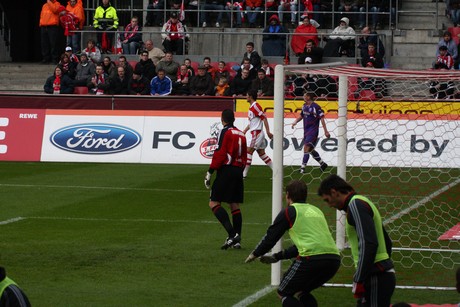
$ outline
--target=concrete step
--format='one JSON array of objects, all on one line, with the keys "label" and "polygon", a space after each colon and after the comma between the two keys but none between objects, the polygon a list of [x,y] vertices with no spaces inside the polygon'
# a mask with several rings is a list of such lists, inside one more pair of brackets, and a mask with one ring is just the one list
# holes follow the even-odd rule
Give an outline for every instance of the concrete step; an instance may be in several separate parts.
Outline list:
[{"label": "concrete step", "polygon": [[43,92],[43,86],[47,78],[53,74],[55,66],[50,64],[45,65],[34,63],[0,63],[0,91],[38,92]]},{"label": "concrete step", "polygon": [[410,44],[398,43],[393,43],[393,55],[405,58],[409,56],[430,57],[430,56],[434,59],[435,57],[437,45],[432,43],[414,43]]},{"label": "concrete step", "polygon": [[398,43],[404,43],[408,44],[415,43],[428,43],[437,44],[442,34],[435,30],[395,30],[393,33],[393,44]]},{"label": "concrete step", "polygon": [[443,14],[446,8],[446,4],[444,3],[439,3],[437,7],[435,2],[423,2],[423,3],[419,1],[403,1],[401,7],[401,11],[436,11],[436,7],[438,9],[438,13],[439,13]]},{"label": "concrete step", "polygon": [[[424,29],[428,30],[436,28],[436,16],[431,15],[431,16],[422,15],[406,14],[401,13],[399,18],[398,29]],[[451,23],[449,19],[443,15],[439,15],[438,18],[438,28],[442,29],[447,27],[451,25]]]},{"label": "concrete step", "polygon": [[434,55],[432,56],[411,56],[413,57],[407,56],[398,56],[396,55],[391,57],[391,63],[390,67],[394,69],[417,70],[419,70],[428,69],[432,67],[432,63],[435,59]]},{"label": "concrete step", "polygon": [[43,84],[27,84],[27,86],[26,86],[22,84],[9,85],[1,84],[0,82],[0,91],[5,91],[10,92],[8,91],[27,92],[44,92],[44,88],[43,87],[45,82],[43,80]]}]

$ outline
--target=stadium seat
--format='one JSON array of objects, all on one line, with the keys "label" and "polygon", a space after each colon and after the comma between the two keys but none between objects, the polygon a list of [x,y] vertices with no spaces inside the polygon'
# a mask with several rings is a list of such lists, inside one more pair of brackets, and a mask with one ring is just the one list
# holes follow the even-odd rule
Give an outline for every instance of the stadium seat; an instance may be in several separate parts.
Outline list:
[{"label": "stadium seat", "polygon": [[460,37],[459,39],[458,34],[460,34],[460,27],[450,27],[446,30],[448,31],[452,34],[452,38],[455,42],[458,45],[460,41]]},{"label": "stadium seat", "polygon": [[360,91],[359,96],[360,100],[375,100],[376,98],[375,92],[374,91],[369,89],[365,89]]},{"label": "stadium seat", "polygon": [[240,66],[240,63],[238,62],[233,61],[231,62],[227,62],[226,65],[227,70],[231,72],[229,73],[232,73],[232,71],[236,71],[232,68],[235,66]]},{"label": "stadium seat", "polygon": [[131,66],[133,69],[134,70],[136,66],[136,65],[138,62],[139,61],[130,60],[132,61],[128,61],[128,62]]},{"label": "stadium seat", "polygon": [[85,86],[78,86],[74,87],[74,94],[79,94],[81,95],[88,94],[88,88]]},{"label": "stadium seat", "polygon": [[237,74],[237,71],[233,70],[234,69],[229,69],[230,78],[229,83],[234,79]]},{"label": "stadium seat", "polygon": [[348,98],[353,100],[355,97],[354,95],[355,93],[358,89],[358,79],[357,77],[353,77],[349,76],[348,79]]},{"label": "stadium seat", "polygon": [[198,66],[201,65],[197,62],[192,61],[191,64],[192,68],[193,68],[195,73],[197,73]]}]

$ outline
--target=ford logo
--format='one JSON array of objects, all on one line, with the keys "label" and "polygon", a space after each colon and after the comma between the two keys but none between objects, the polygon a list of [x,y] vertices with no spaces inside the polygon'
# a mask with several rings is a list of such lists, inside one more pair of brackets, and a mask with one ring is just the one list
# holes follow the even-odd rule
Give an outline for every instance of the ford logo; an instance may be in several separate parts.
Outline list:
[{"label": "ford logo", "polygon": [[81,124],[62,128],[51,135],[50,140],[53,145],[61,149],[75,153],[90,154],[108,154],[122,152],[136,147],[141,141],[141,136],[135,131],[126,127],[107,124]]}]

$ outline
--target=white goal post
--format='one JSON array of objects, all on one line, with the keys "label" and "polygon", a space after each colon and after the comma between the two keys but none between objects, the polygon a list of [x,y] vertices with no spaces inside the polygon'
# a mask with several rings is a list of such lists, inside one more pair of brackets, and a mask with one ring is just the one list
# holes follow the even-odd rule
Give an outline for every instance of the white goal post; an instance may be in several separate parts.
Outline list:
[{"label": "white goal post", "polygon": [[[283,202],[283,180],[284,176],[283,151],[283,138],[275,137],[273,143],[273,168],[272,221],[276,218],[277,214],[281,211]],[[305,65],[292,65],[288,66],[278,65],[275,67],[274,92],[274,136],[280,136],[284,135],[284,123],[285,75],[285,67],[289,67],[295,69],[305,69]],[[340,159],[338,169],[338,175],[345,179],[346,151],[346,127],[347,99],[346,95],[347,87],[346,88],[347,76],[339,76],[339,125],[340,129],[338,134],[340,153],[339,155]],[[281,276],[281,262],[272,264],[271,285],[279,285]],[[336,241],[339,248],[343,249],[345,242],[345,234],[343,226],[338,226],[337,230]],[[317,68],[343,65],[346,63],[333,63],[329,64],[319,64],[315,65]],[[343,225],[344,214],[337,210],[337,223]],[[274,247],[273,252],[279,252],[282,248],[281,239]]]},{"label": "white goal post", "polygon": [[[284,202],[283,189],[286,179],[297,177],[301,147],[298,143],[296,149],[288,153],[285,127],[289,125],[303,103],[302,97],[293,95],[288,99],[286,81],[289,76],[311,75],[332,76],[337,83],[337,92],[333,99],[323,98],[323,103],[335,104],[333,117],[328,118],[328,125],[332,123],[335,143],[334,151],[325,153],[338,175],[345,179],[353,179],[367,184],[377,176],[382,176],[375,184],[399,186],[397,182],[427,184],[427,195],[416,196],[402,195],[405,191],[401,188],[399,195],[377,195],[371,198],[377,203],[381,203],[386,215],[385,224],[402,223],[393,227],[392,239],[396,242],[394,257],[399,267],[414,269],[409,263],[421,270],[438,266],[444,269],[451,269],[460,265],[460,250],[457,240],[436,242],[433,238],[444,231],[447,226],[455,225],[460,209],[448,200],[436,198],[443,193],[460,185],[458,178],[460,167],[460,100],[455,102],[460,84],[460,72],[443,70],[409,71],[385,69],[374,69],[339,62],[333,63],[306,65],[276,65],[275,70],[273,159],[272,206],[272,220],[281,211]],[[342,251],[346,248],[344,214],[337,210],[335,231],[337,247]],[[271,285],[279,285],[281,277],[281,262],[272,264]],[[426,220],[432,215],[440,215],[449,220],[441,226],[431,224],[425,234]],[[418,284],[401,287],[417,289],[447,288],[431,284],[428,276],[422,288]],[[379,80],[385,89],[380,92],[367,86],[365,80]],[[313,160],[311,173],[307,176],[317,184],[319,180],[319,171],[315,170]],[[407,235],[405,227],[411,224],[417,224],[419,228]],[[287,132],[292,139],[302,139],[299,132]],[[428,194],[432,178],[434,182],[433,187],[445,186]],[[286,107],[285,100],[294,100],[296,107]],[[283,243],[279,240],[272,252],[280,251]],[[331,144],[323,142],[321,148],[332,148]],[[358,149],[350,150],[351,139]],[[427,244],[422,235],[432,237]],[[424,207],[425,213],[413,213]],[[443,89],[445,96],[437,96]],[[424,110],[430,104],[432,109]],[[350,267],[352,261],[345,261]],[[457,217],[449,217],[449,212]],[[408,219],[401,222],[401,217]]]}]

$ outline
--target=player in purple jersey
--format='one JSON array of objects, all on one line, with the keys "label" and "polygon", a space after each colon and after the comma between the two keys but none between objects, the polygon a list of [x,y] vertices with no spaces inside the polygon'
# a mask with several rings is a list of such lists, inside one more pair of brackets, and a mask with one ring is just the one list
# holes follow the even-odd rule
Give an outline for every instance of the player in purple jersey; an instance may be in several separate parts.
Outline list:
[{"label": "player in purple jersey", "polygon": [[324,113],[320,106],[312,100],[316,96],[310,92],[305,92],[303,96],[304,102],[301,113],[292,124],[292,129],[299,121],[303,120],[304,138],[303,136],[304,148],[304,153],[300,172],[303,174],[311,153],[311,155],[320,165],[320,169],[324,172],[328,165],[322,160],[319,154],[315,149],[315,147],[318,141],[319,127],[319,122],[321,121],[325,136],[329,139],[330,133],[328,132],[324,118]]}]

